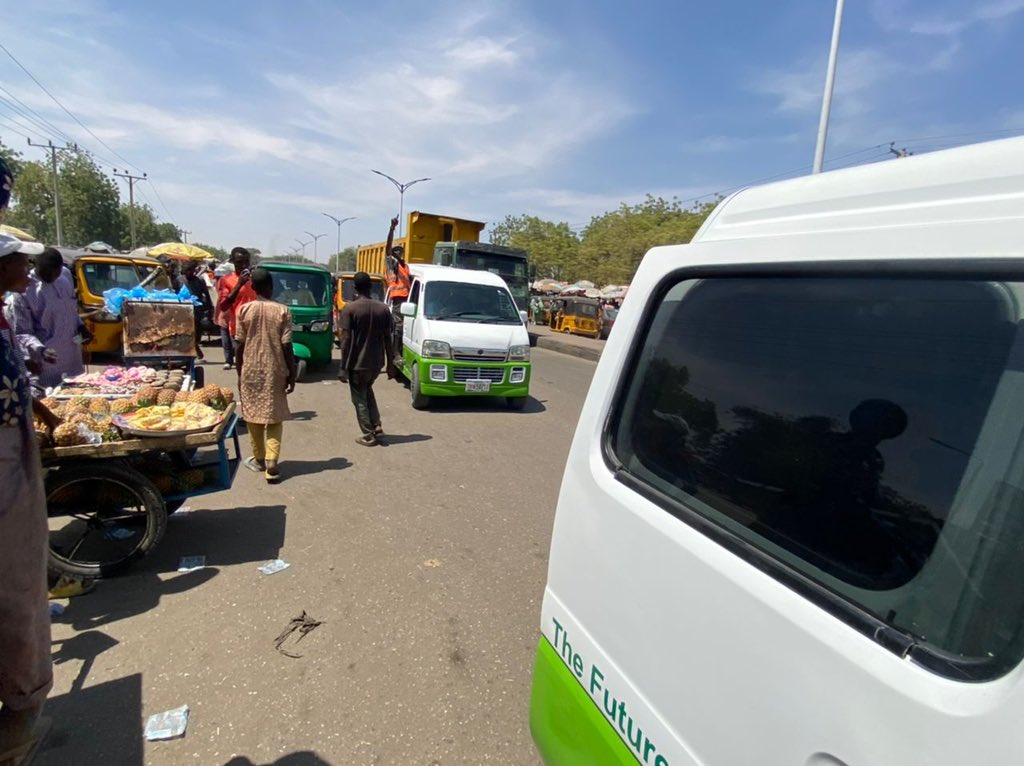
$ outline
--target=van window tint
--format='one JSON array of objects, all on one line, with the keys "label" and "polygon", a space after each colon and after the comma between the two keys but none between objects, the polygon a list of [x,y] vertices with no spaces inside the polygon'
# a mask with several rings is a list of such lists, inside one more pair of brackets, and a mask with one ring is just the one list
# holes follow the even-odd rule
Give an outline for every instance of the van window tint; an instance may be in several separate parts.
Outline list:
[{"label": "van window tint", "polygon": [[1020,301],[1024,284],[998,281],[909,278],[721,278],[683,281],[670,288],[655,310],[611,425],[611,449],[627,474],[659,491],[654,496],[685,519],[693,511],[909,636],[924,648],[986,663],[990,677],[1015,666],[1024,653],[1024,338]]}]

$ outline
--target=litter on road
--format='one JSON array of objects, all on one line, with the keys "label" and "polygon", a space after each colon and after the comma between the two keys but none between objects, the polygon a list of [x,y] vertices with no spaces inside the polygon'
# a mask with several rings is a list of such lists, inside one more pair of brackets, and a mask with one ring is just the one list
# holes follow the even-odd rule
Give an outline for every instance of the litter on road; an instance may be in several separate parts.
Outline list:
[{"label": "litter on road", "polygon": [[205,555],[198,555],[194,556],[185,556],[181,558],[177,572],[189,572],[204,568],[206,565],[206,560]]},{"label": "litter on road", "polygon": [[64,613],[66,608],[63,604],[57,603],[49,603],[49,613],[51,617],[60,616]]},{"label": "litter on road", "polygon": [[186,704],[181,707],[150,716],[145,727],[145,738],[150,741],[173,739],[184,735],[188,726],[189,709]]},{"label": "litter on road", "polygon": [[257,568],[259,571],[266,575],[270,575],[288,568],[290,564],[280,559],[275,559]]},{"label": "litter on road", "polygon": [[291,658],[301,658],[302,655],[295,654],[283,648],[283,645],[288,638],[297,631],[299,634],[293,643],[296,644],[310,632],[321,625],[322,621],[318,621],[311,617],[303,610],[299,617],[293,618],[285,629],[275,640],[275,647],[281,653]]}]

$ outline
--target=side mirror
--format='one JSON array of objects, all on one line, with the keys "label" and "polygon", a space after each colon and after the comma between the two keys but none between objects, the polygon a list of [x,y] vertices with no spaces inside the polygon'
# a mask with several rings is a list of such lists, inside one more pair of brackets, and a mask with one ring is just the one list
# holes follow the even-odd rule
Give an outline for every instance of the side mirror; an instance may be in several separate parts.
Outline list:
[{"label": "side mirror", "polygon": [[403,317],[415,317],[417,307],[415,303],[406,302],[400,305],[400,312]]},{"label": "side mirror", "polygon": [[519,315],[523,323],[526,324],[528,320],[528,314],[525,310],[520,310]]}]

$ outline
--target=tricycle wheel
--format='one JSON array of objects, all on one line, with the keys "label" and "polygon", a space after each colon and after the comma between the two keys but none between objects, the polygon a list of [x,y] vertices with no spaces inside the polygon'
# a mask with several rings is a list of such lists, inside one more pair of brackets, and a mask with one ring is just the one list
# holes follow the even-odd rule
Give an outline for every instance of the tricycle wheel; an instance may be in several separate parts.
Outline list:
[{"label": "tricycle wheel", "polygon": [[296,382],[301,381],[305,374],[307,369],[307,361],[304,359],[300,359],[297,361]]},{"label": "tricycle wheel", "polygon": [[57,469],[47,476],[45,485],[49,526],[50,568],[56,572],[89,577],[106,577],[122,571],[154,549],[166,530],[167,514],[164,500],[154,485],[143,474],[124,464],[115,462],[103,463],[98,462]]}]

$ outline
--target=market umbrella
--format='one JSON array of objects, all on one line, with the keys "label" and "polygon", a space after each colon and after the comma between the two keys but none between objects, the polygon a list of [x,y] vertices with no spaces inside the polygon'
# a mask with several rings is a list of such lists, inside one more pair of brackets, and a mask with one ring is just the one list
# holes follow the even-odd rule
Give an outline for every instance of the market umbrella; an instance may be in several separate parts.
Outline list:
[{"label": "market umbrella", "polygon": [[84,250],[96,253],[111,253],[115,252],[113,246],[101,241],[96,241],[87,245],[83,248]]},{"label": "market umbrella", "polygon": [[558,292],[562,289],[562,284],[552,279],[541,279],[534,282],[533,287],[536,290],[543,292]]},{"label": "market umbrella", "polygon": [[35,237],[30,233],[15,227],[7,225],[0,225],[0,233],[11,235],[22,241],[35,241]]},{"label": "market umbrella", "polygon": [[579,280],[572,286],[587,289],[592,289],[596,287],[594,283],[588,280]]},{"label": "market umbrella", "polygon": [[203,249],[192,245],[181,243],[164,243],[149,249],[147,254],[151,257],[165,256],[180,260],[210,260],[214,259],[214,255]]}]

